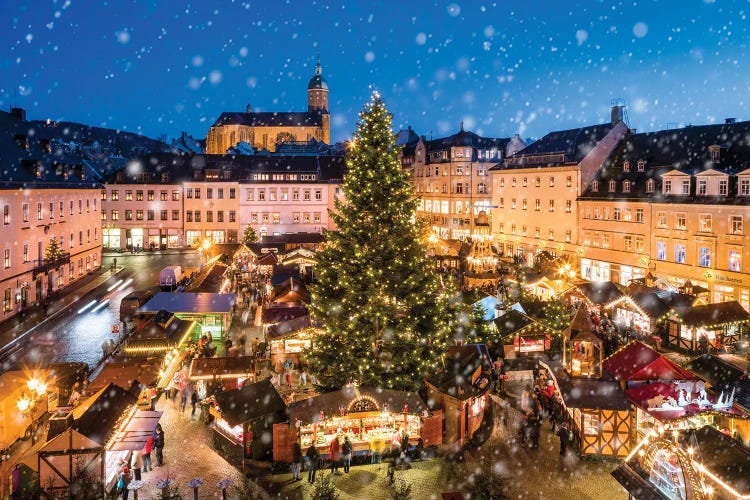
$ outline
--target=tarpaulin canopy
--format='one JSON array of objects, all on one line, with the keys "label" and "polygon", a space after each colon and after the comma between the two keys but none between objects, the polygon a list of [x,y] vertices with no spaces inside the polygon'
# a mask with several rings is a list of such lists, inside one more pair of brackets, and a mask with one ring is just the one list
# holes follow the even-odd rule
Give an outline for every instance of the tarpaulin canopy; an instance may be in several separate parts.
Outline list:
[{"label": "tarpaulin canopy", "polygon": [[604,360],[604,367],[613,377],[627,382],[653,380],[699,380],[697,376],[661,355],[642,342],[636,341],[629,344]]},{"label": "tarpaulin canopy", "polygon": [[116,435],[113,441],[114,443],[110,450],[116,451],[121,450],[141,450],[144,446],[154,431],[161,417],[163,412],[159,411],[147,411],[135,410],[132,416]]}]

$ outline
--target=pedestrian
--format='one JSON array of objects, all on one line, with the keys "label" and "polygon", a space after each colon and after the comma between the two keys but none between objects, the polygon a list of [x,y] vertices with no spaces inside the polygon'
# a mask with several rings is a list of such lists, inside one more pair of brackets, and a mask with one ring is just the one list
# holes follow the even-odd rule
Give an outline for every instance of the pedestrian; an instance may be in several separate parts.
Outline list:
[{"label": "pedestrian", "polygon": [[151,452],[152,450],[154,440],[153,436],[149,436],[149,437],[142,450],[141,449],[141,454],[143,462],[143,472],[148,472],[152,470]]},{"label": "pedestrian", "polygon": [[348,473],[350,469],[353,447],[348,435],[346,435],[342,447],[343,464],[344,472]]},{"label": "pedestrian", "polygon": [[299,441],[295,441],[293,445],[293,461],[291,465],[291,469],[293,476],[293,480],[297,481],[301,480],[300,474],[302,458],[302,453],[301,446]]},{"label": "pedestrian", "polygon": [[541,415],[533,415],[529,420],[529,430],[531,445],[531,449],[539,449],[539,440],[541,421]]},{"label": "pedestrian", "polygon": [[103,354],[103,358],[106,358],[109,354],[109,345],[107,341],[108,340],[104,340],[101,347],[102,349]]},{"label": "pedestrian", "polygon": [[132,479],[132,475],[129,470],[129,469],[126,465],[122,470],[118,482],[118,488],[120,489],[123,500],[127,500],[129,492],[128,486]]},{"label": "pedestrian", "polygon": [[134,479],[138,481],[142,479],[141,475],[143,466],[143,458],[141,453],[137,451],[133,452],[131,466],[134,475]]},{"label": "pedestrian", "polygon": [[259,339],[255,336],[252,340],[251,345],[251,355],[254,356],[260,356],[260,354],[258,350]]},{"label": "pedestrian", "polygon": [[292,377],[293,361],[291,357],[284,362],[283,368],[285,384],[288,386],[292,386]]},{"label": "pedestrian", "polygon": [[517,424],[517,428],[519,443],[522,445],[524,445],[526,441],[527,414],[524,412],[519,413],[519,418]]},{"label": "pedestrian", "polygon": [[191,420],[193,420],[194,419],[199,398],[198,397],[197,390],[193,390],[191,396],[191,405],[192,409],[191,414]]},{"label": "pedestrian", "polygon": [[115,270],[116,272],[117,264],[117,258],[115,258],[117,257],[113,258],[113,270]]},{"label": "pedestrian", "polygon": [[188,388],[186,387],[180,391],[181,395],[181,403],[180,401],[181,412],[183,413],[185,412],[188,398],[187,391],[188,393]]},{"label": "pedestrian", "polygon": [[163,449],[165,442],[165,436],[161,424],[157,424],[153,437],[154,439],[153,445],[156,451],[156,466],[159,467],[163,465]]},{"label": "pedestrian", "polygon": [[340,458],[340,453],[341,449],[338,435],[335,435],[331,441],[330,446],[330,456],[329,456],[331,464],[331,474],[338,473],[338,466]]},{"label": "pedestrian", "polygon": [[561,456],[565,455],[567,447],[570,441],[572,441],[572,433],[568,430],[566,422],[562,422],[556,434],[559,438],[560,446],[559,452]]},{"label": "pedestrian", "polygon": [[318,467],[319,453],[313,442],[306,451],[306,455],[310,463],[310,467],[308,473],[308,482],[312,484],[315,480],[316,472]]},{"label": "pedestrian", "polygon": [[299,386],[303,386],[307,385],[307,377],[308,377],[307,373],[307,369],[304,365],[300,367],[299,382]]}]

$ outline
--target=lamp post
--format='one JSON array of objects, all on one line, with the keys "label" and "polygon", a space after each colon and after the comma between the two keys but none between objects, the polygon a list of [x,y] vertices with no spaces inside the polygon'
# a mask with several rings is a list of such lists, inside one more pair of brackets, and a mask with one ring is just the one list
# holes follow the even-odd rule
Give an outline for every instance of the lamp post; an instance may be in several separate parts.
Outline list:
[{"label": "lamp post", "polygon": [[189,481],[188,486],[193,489],[194,495],[194,500],[198,500],[198,494],[199,488],[203,483],[204,482],[202,478],[194,478]]},{"label": "lamp post", "polygon": [[142,480],[134,480],[129,483],[128,488],[128,489],[133,491],[134,493],[134,500],[138,500],[138,490],[142,488],[144,484]]},{"label": "lamp post", "polygon": [[31,438],[33,446],[35,443],[35,436],[37,428],[37,422],[35,418],[35,412],[36,406],[41,397],[46,393],[47,388],[47,384],[43,381],[36,378],[32,378],[27,381],[28,392],[24,391],[16,402],[17,407],[24,417],[31,417],[31,422],[27,438],[25,433],[22,439],[27,439]]},{"label": "lamp post", "polygon": [[226,491],[233,483],[231,479],[224,479],[217,482],[217,488],[221,489],[222,493],[222,500],[227,500],[227,491]]}]

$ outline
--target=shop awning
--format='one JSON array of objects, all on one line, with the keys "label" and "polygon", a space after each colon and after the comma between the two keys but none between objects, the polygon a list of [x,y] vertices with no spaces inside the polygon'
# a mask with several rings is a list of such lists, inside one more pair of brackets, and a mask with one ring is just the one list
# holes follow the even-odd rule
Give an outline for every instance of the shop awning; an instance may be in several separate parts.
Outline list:
[{"label": "shop awning", "polygon": [[614,377],[627,382],[634,381],[659,380],[698,380],[697,376],[664,357],[642,342],[634,341],[622,348],[603,361],[604,368]]},{"label": "shop awning", "polygon": [[114,437],[113,444],[109,449],[113,451],[126,450],[142,450],[155,429],[161,417],[163,412],[159,411],[147,411],[135,410],[133,415]]}]

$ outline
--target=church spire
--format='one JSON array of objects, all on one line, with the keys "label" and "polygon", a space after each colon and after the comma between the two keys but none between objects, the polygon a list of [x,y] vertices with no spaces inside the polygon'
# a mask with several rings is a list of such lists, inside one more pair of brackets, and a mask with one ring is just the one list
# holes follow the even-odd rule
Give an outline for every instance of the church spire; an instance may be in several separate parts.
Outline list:
[{"label": "church spire", "polygon": [[315,70],[315,74],[318,76],[319,76],[323,73],[322,72],[320,61],[320,54],[318,50],[317,57],[317,61]]}]

